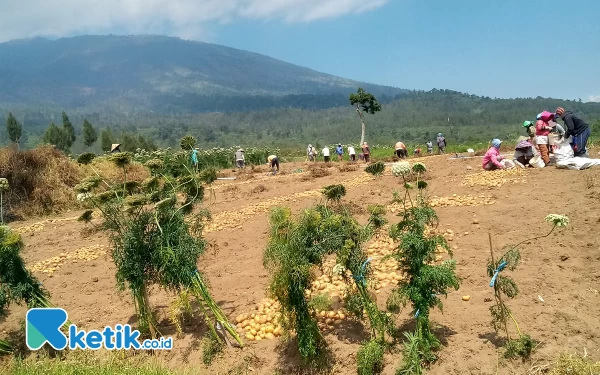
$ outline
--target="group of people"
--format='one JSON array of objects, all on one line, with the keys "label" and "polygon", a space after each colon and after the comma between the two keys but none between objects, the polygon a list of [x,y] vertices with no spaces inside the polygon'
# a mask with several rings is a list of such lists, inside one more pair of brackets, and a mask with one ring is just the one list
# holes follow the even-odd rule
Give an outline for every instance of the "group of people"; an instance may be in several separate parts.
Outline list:
[{"label": "group of people", "polygon": [[[397,157],[402,159],[408,157],[408,150],[404,143],[398,140],[394,147],[394,152]],[[438,153],[439,154],[445,153],[446,145],[446,140],[442,133],[438,133],[437,139]],[[433,144],[430,140],[426,144],[428,154],[433,154]],[[413,155],[417,156],[421,154],[421,150],[418,146],[413,150]]]},{"label": "group of people", "polygon": [[[370,160],[370,150],[367,142],[363,142],[361,149],[362,152],[359,156],[360,160],[363,160],[368,163]],[[307,148],[307,161],[316,161],[319,154],[315,148],[310,143]],[[334,151],[337,156],[338,161],[342,161],[344,154],[344,149],[341,143],[338,143]],[[327,163],[331,161],[330,154],[330,150],[328,146],[324,146],[324,147],[321,151],[325,162]],[[356,152],[354,147],[350,145],[347,148],[347,152],[349,156],[349,161],[356,161]]]},{"label": "group of people", "polygon": [[[527,132],[528,138],[517,143],[512,161],[504,159],[500,154],[501,140],[497,139],[492,140],[491,146],[484,157],[482,165],[484,170],[504,169],[516,166],[523,168],[530,166],[530,161],[538,154],[546,166],[551,163],[550,156],[559,144],[568,139],[572,149],[574,157],[581,157],[588,158],[587,143],[591,133],[589,125],[582,119],[571,111],[567,111],[559,106],[554,113],[544,111],[537,115],[536,121],[524,121],[523,126]],[[564,127],[557,123],[558,118],[563,121]]]}]

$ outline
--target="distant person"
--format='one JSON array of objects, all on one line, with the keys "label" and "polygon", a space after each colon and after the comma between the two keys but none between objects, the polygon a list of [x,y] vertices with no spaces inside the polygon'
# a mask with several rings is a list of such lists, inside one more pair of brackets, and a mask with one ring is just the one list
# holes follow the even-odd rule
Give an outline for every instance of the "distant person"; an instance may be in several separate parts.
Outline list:
[{"label": "distant person", "polygon": [[442,133],[438,133],[437,139],[438,153],[438,154],[442,154],[445,153],[446,145],[446,140]]},{"label": "distant person", "polygon": [[587,143],[591,133],[589,125],[582,119],[574,114],[570,111],[565,111],[565,109],[561,107],[556,109],[556,115],[562,119],[565,125],[565,137],[573,137],[572,147],[575,157],[589,157],[587,149]]},{"label": "distant person", "polygon": [[538,116],[539,118],[536,122],[536,136],[535,141],[538,149],[540,153],[542,159],[547,166],[550,162],[549,152],[550,150],[549,135],[552,129],[548,122],[549,120],[553,119],[553,115],[548,112],[543,112]]},{"label": "distant person", "polygon": [[324,155],[324,162],[327,163],[330,161],[330,151],[328,147],[326,146],[325,146],[322,151],[323,157]]},{"label": "distant person", "polygon": [[356,155],[354,147],[350,145],[349,147],[348,145],[348,151],[350,160],[354,162],[355,160],[356,162]]},{"label": "distant person", "polygon": [[367,164],[370,160],[370,150],[368,145],[367,142],[363,142],[362,148],[362,152],[364,160]]},{"label": "distant person", "polygon": [[433,152],[433,143],[430,141],[429,140],[426,144],[427,148],[427,153],[431,155]]},{"label": "distant person", "polygon": [[408,156],[408,152],[404,143],[400,141],[398,141],[395,145],[395,153],[398,158],[405,158]]},{"label": "distant person", "polygon": [[483,169],[488,171],[492,170],[501,169],[505,169],[504,165],[501,163],[502,157],[499,152],[500,147],[503,142],[498,139],[492,139],[492,145],[485,155],[483,159],[482,166]]},{"label": "distant person", "polygon": [[343,159],[343,148],[341,144],[338,144],[335,150],[335,154],[336,153],[338,157],[338,161],[342,161]]},{"label": "distant person", "polygon": [[307,157],[309,161],[315,161],[316,155],[316,151],[314,147],[310,144],[309,144],[307,148]]},{"label": "distant person", "polygon": [[414,156],[420,156],[421,154],[421,148],[417,147],[416,147],[413,153]]},{"label": "distant person", "polygon": [[197,169],[198,171],[198,162],[199,164],[198,157],[199,150],[198,148],[194,148],[193,152],[192,150],[191,158],[192,164],[196,171]]},{"label": "distant person", "polygon": [[267,164],[270,164],[272,172],[273,175],[279,172],[279,161],[276,155],[270,155],[267,159]]},{"label": "distant person", "polygon": [[515,152],[513,156],[513,162],[518,166],[522,168],[526,168],[526,167],[530,166],[529,162],[534,156],[534,147],[532,143],[526,140],[519,142],[515,148]]},{"label": "distant person", "polygon": [[526,130],[527,134],[529,138],[530,143],[535,147],[535,123],[531,121],[524,121],[523,124],[523,126]]},{"label": "distant person", "polygon": [[240,169],[245,167],[245,158],[244,151],[241,147],[239,150],[237,150],[235,155],[236,159],[236,164],[239,169],[240,167]]}]

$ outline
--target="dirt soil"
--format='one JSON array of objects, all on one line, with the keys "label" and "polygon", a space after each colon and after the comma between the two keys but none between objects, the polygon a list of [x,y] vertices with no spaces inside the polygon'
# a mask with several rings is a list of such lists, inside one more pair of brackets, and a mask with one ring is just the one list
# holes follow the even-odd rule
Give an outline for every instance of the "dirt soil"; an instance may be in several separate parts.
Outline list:
[{"label": "dirt soil", "polygon": [[[600,206],[600,168],[581,171],[558,170],[553,167],[525,171],[500,186],[462,185],[464,177],[481,171],[481,157],[451,160],[446,155],[420,158],[428,166],[429,193],[430,197],[485,196],[494,204],[451,206],[442,203],[436,207],[443,228],[452,230],[456,234],[451,242],[462,283],[460,290],[451,292],[444,302],[444,312],[435,311],[431,317],[438,335],[445,345],[439,353],[440,359],[429,369],[428,374],[527,374],[548,363],[564,351],[575,351],[600,361]],[[216,181],[214,195],[206,201],[217,223],[207,228],[206,237],[217,246],[217,251],[207,251],[197,267],[207,275],[215,299],[232,320],[239,314],[250,312],[265,298],[269,278],[262,265],[262,255],[267,242],[268,210],[275,205],[287,205],[297,212],[320,200],[319,188],[332,183],[345,183],[348,193],[344,200],[364,208],[371,204],[390,204],[392,190],[401,188],[399,181],[387,172],[381,179],[374,179],[362,170],[340,172],[332,162],[328,175],[316,178],[310,176],[308,163],[281,165],[284,174],[269,177],[265,166],[240,172],[227,171],[226,175],[237,176],[236,180]],[[129,322],[135,324],[135,311],[128,292],[117,292],[114,266],[108,254],[109,245],[106,237],[96,234],[88,238],[82,234],[83,224],[74,220],[82,212],[74,212],[54,218],[32,220],[10,224],[22,232],[26,247],[22,253],[29,267],[64,253],[69,259],[51,275],[35,270],[36,275],[51,293],[53,303],[67,310],[70,320],[85,329],[100,329],[107,325]],[[550,213],[567,214],[571,221],[570,226],[545,238],[528,242],[521,247],[522,263],[512,274],[521,293],[508,303],[522,330],[541,343],[529,362],[503,360],[497,344],[501,342],[491,327],[489,310],[493,296],[485,269],[489,254],[488,231],[492,234],[496,255],[506,246],[548,232],[551,227],[543,219]],[[229,348],[208,369],[203,365],[199,342],[206,328],[199,317],[184,326],[185,335],[174,338],[174,350],[158,354],[170,368],[193,368],[195,373],[227,374],[246,373],[261,374],[295,374],[300,359],[293,347],[286,346],[278,339],[249,342],[243,349]],[[334,364],[331,373],[356,374],[355,356],[361,341],[368,338],[368,330],[360,324],[347,324],[326,337],[332,351]],[[175,329],[166,316],[173,296],[155,288],[150,296],[156,310],[161,333],[175,336]],[[17,329],[26,308],[12,307],[9,316],[0,326],[2,337]],[[393,374],[401,361],[400,344],[386,354],[384,374]],[[410,329],[413,318],[408,308],[397,317],[397,326]],[[388,286],[377,299],[381,302],[390,290]]]}]

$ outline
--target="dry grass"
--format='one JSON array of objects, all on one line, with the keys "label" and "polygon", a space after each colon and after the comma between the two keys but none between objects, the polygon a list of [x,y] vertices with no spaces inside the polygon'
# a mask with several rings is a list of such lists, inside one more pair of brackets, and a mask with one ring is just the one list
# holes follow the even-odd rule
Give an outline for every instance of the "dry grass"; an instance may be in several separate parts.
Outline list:
[{"label": "dry grass", "polygon": [[42,215],[61,212],[77,207],[76,195],[72,188],[81,180],[82,174],[75,161],[70,159],[52,146],[43,146],[30,150],[20,151],[13,147],[9,147],[0,149],[0,177],[7,178],[11,187],[5,197],[5,202],[10,213],[25,216]]},{"label": "dry grass", "polygon": [[[83,177],[94,176],[98,174],[108,182],[112,183],[123,180],[123,170],[115,167],[116,166],[105,157],[98,157],[89,165],[83,165],[79,166]],[[127,180],[140,182],[149,176],[149,171],[142,164],[134,162],[127,167]]]},{"label": "dry grass", "polygon": [[572,354],[563,354],[555,363],[553,369],[548,373],[551,375],[585,375],[600,374],[600,362],[593,362],[586,358]]}]

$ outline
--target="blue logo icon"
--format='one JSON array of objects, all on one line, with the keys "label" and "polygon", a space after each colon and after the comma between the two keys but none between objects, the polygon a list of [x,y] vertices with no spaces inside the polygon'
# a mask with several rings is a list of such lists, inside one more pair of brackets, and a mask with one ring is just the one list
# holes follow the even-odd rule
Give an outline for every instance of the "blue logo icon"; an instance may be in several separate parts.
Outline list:
[{"label": "blue logo icon", "polygon": [[148,339],[140,343],[139,338],[140,334],[139,330],[133,330],[129,324],[104,327],[103,331],[95,330],[86,331],[78,329],[73,323],[69,327],[69,334],[68,338],[60,329],[68,319],[68,313],[62,308],[33,308],[26,313],[26,343],[29,349],[38,350],[47,343],[57,350],[63,350],[68,346],[70,350],[79,349],[86,349],[97,350],[103,348],[110,350],[130,349],[145,350],[172,350],[172,337],[156,339]]}]

